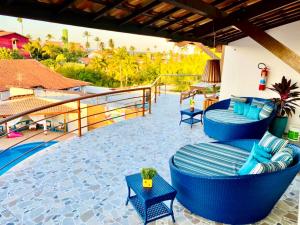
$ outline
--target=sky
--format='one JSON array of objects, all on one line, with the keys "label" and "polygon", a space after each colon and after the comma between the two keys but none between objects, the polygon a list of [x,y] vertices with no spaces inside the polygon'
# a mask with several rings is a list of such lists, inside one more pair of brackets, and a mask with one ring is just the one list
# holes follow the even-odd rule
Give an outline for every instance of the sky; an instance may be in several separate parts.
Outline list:
[{"label": "sky", "polygon": [[[116,47],[125,46],[128,48],[132,45],[136,48],[136,51],[144,51],[148,48],[152,51],[170,51],[168,50],[178,51],[178,48],[171,42],[166,41],[166,39],[162,38],[141,35],[137,35],[125,33],[109,31],[104,30],[87,28],[47,22],[27,19],[23,19],[23,25],[24,35],[30,34],[34,39],[39,37],[43,40],[45,40],[48,33],[54,36],[53,42],[55,40],[59,41],[63,29],[68,29],[69,37],[69,42],[79,42],[84,45],[86,40],[83,36],[83,32],[86,31],[90,32],[92,36],[90,39],[91,47],[92,49],[96,49],[96,43],[94,39],[97,35],[108,47],[108,41],[111,37],[113,39]],[[21,34],[21,24],[17,22],[17,17],[0,16],[0,30],[13,31]]]}]

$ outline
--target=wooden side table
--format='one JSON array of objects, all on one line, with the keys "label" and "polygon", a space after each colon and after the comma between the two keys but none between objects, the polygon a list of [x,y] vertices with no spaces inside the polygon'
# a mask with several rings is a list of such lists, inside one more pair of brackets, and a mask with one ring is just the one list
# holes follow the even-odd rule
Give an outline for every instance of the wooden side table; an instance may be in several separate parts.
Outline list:
[{"label": "wooden side table", "polygon": [[[140,173],[135,174],[131,175],[125,177],[128,188],[128,196],[126,202],[126,206],[130,201],[133,206],[144,222],[145,225],[150,222],[157,220],[164,217],[171,216],[174,224],[175,220],[173,210],[173,202],[177,193],[177,191],[160,176],[156,175],[153,179],[153,187],[148,189],[142,187],[142,178]],[[169,207],[163,202],[168,200],[172,201],[171,202]],[[131,196],[131,189],[136,195]]]}]

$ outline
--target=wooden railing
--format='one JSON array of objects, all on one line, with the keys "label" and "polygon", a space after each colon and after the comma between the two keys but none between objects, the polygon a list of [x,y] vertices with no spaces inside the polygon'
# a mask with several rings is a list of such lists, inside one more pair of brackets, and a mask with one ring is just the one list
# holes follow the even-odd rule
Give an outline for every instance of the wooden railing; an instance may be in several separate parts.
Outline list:
[{"label": "wooden railing", "polygon": [[[61,106],[66,106],[69,110],[56,113],[38,120],[32,121],[22,127],[7,129],[0,135],[0,155],[9,150],[23,143],[34,140],[34,138],[52,130],[58,129],[61,125],[48,127],[45,122],[42,130],[37,130],[30,135],[22,138],[19,140],[9,140],[10,144],[3,148],[1,144],[6,136],[23,129],[27,129],[31,125],[47,121],[59,116],[74,115],[76,117],[63,122],[64,131],[46,140],[41,144],[24,152],[24,153],[13,160],[4,165],[0,165],[0,171],[4,168],[45,144],[61,138],[66,135],[76,132],[79,137],[83,135],[90,127],[99,124],[108,122],[122,117],[133,116],[133,117],[140,116],[145,116],[146,112],[151,113],[153,99],[156,104],[158,96],[161,94],[161,86],[165,85],[165,94],[166,92],[166,83],[162,81],[162,78],[168,76],[200,76],[198,75],[161,75],[150,85],[148,86],[133,88],[122,90],[109,91],[104,93],[96,94],[91,94],[79,97],[57,102],[42,106],[19,113],[0,120],[0,126],[9,127],[8,123],[13,120],[40,112],[41,115],[44,109],[45,110]],[[120,106],[108,109],[91,114],[87,112],[94,107],[107,106],[110,104],[119,104]],[[104,115],[118,111],[119,110],[125,110],[124,114],[106,118]],[[104,118],[96,121],[92,123],[88,122],[89,118],[98,116],[102,114]],[[100,103],[93,103],[93,99],[101,97],[105,98],[104,102]],[[69,125],[73,125],[74,129],[66,129]],[[111,97],[116,97],[119,99],[107,100]],[[126,112],[129,108],[132,111]],[[43,141],[47,137],[43,136]],[[90,101],[90,104],[84,101]],[[5,142],[9,142],[7,138]]]},{"label": "wooden railing", "polygon": [[167,89],[167,83],[163,81],[163,78],[168,77],[194,77],[201,78],[202,76],[203,75],[185,74],[162,74],[164,75],[159,75],[155,80],[150,86],[153,98],[155,104],[157,102],[157,98],[161,93],[161,86],[164,86],[164,92],[166,95]]},{"label": "wooden railing", "polygon": [[[7,128],[0,136],[0,155],[9,150],[23,143],[34,140],[35,137],[43,136],[43,139],[47,139],[41,144],[24,152],[24,153],[13,160],[4,165],[0,165],[0,170],[15,162],[25,155],[50,142],[61,138],[66,135],[76,132],[78,136],[82,136],[87,131],[89,127],[110,121],[111,122],[117,118],[126,117],[130,115],[134,117],[139,116],[145,116],[146,112],[151,113],[151,87],[140,87],[124,90],[119,90],[96,94],[92,94],[58,102],[56,102],[19,113],[0,120],[0,126]],[[39,123],[56,118],[63,115],[64,117],[67,115],[74,115],[71,117],[62,125],[66,127],[72,125],[73,129],[64,130],[63,132],[57,132],[52,136],[44,136],[43,134],[58,129],[61,125],[48,127],[45,124],[42,130],[37,129],[35,132],[26,132],[31,134],[30,135],[13,139],[5,139],[10,135],[21,130],[28,129],[29,126],[33,124],[37,125]],[[38,120],[32,121],[20,127],[8,129],[10,121],[30,115],[39,114],[43,114],[43,111],[55,108],[60,106],[64,106],[69,110],[58,113],[56,113]],[[108,109],[90,114],[89,115],[88,110],[94,107],[107,106],[111,104],[118,104],[111,109]],[[126,113],[107,118],[106,114],[116,112],[122,110]],[[88,118],[100,116],[102,118],[92,123],[88,123]],[[100,103],[92,103],[94,99],[100,97],[102,97],[109,100],[104,100]],[[3,147],[4,142],[9,143],[8,146]],[[92,104],[87,104],[88,100]],[[132,110],[128,112],[125,110]]]}]

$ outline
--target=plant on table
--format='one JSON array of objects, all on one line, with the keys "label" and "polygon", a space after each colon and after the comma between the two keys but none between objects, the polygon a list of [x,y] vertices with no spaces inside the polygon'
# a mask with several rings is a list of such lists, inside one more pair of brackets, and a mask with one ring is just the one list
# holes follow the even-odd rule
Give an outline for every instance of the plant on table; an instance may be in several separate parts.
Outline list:
[{"label": "plant on table", "polygon": [[152,182],[153,176],[154,178],[157,173],[156,169],[152,168],[142,168],[141,173],[141,175],[143,179],[143,187],[147,188],[151,188],[152,187],[152,183],[154,182]]},{"label": "plant on table", "polygon": [[195,107],[195,101],[192,97],[190,100],[190,111],[193,112]]},{"label": "plant on table", "polygon": [[300,91],[298,91],[299,87],[297,86],[297,82],[292,84],[291,79],[287,80],[284,75],[280,83],[276,83],[272,85],[272,88],[268,88],[278,94],[279,94],[279,98],[275,98],[273,99],[275,104],[277,108],[276,115],[276,117],[270,129],[273,134],[277,136],[282,136],[287,124],[288,117],[294,116],[292,115],[295,114],[296,107],[300,107],[299,106],[296,102],[300,100]]}]

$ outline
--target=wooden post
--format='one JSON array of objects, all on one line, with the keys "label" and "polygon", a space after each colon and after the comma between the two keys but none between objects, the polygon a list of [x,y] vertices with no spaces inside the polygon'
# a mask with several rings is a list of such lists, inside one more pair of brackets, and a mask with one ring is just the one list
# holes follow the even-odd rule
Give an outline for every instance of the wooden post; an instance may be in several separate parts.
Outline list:
[{"label": "wooden post", "polygon": [[148,102],[149,110],[149,114],[153,113],[152,112],[152,107],[151,109],[152,105],[152,100],[151,87],[149,90]]},{"label": "wooden post", "polygon": [[289,48],[277,40],[255,25],[251,23],[248,21],[243,21],[236,23],[235,26],[254,40],[268,50],[277,57],[292,68],[299,73],[300,73],[300,56],[293,51]]},{"label": "wooden post", "polygon": [[81,137],[82,136],[81,123],[81,113],[80,100],[77,101],[77,105],[78,119],[78,136]]},{"label": "wooden post", "polygon": [[142,115],[145,116],[145,89],[143,89],[143,95],[142,104],[143,110]]}]

